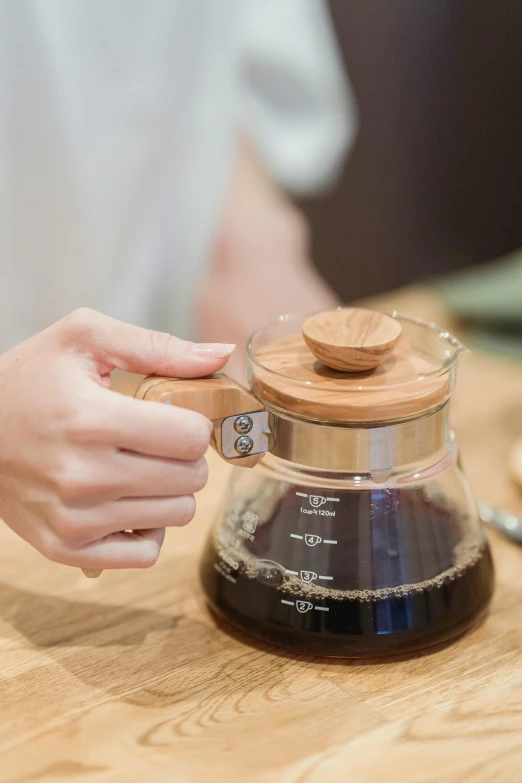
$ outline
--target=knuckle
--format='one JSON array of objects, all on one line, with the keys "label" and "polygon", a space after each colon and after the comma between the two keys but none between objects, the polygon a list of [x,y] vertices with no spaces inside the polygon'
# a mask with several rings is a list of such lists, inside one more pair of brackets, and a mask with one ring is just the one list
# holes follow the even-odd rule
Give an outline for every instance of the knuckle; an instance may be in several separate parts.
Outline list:
[{"label": "knuckle", "polygon": [[72,469],[66,468],[58,473],[55,477],[55,482],[56,492],[60,500],[65,504],[74,503],[82,500],[88,495],[91,488],[85,477]]},{"label": "knuckle", "polygon": [[158,560],[161,549],[161,545],[155,541],[147,541],[145,545],[142,546],[136,563],[136,567],[145,569],[154,566]]},{"label": "knuckle", "polygon": [[84,442],[89,431],[89,424],[86,416],[82,415],[79,411],[75,410],[70,413],[63,423],[63,432],[66,439],[69,443],[80,443]]},{"label": "knuckle", "polygon": [[77,334],[90,334],[98,324],[101,315],[96,311],[86,307],[81,307],[74,310],[62,319],[61,324],[65,331]]},{"label": "knuckle", "polygon": [[191,485],[193,492],[197,492],[203,489],[207,483],[208,479],[208,463],[203,457],[194,463],[192,470],[192,478]]},{"label": "knuckle", "polygon": [[69,510],[62,508],[58,508],[55,512],[51,523],[55,536],[56,541],[58,545],[72,546],[76,546],[83,542],[85,535],[85,531],[84,526],[76,519],[74,514]]},{"label": "knuckle", "polygon": [[96,505],[101,497],[105,497],[112,487],[110,473],[106,470],[87,463],[83,460],[70,459],[67,463],[61,465],[54,469],[50,478],[54,493],[60,504],[66,507],[84,507],[88,505]]},{"label": "knuckle", "polygon": [[70,443],[79,444],[83,444],[103,441],[107,439],[108,428],[107,423],[102,417],[90,411],[79,410],[75,410],[68,415],[63,424],[63,429],[65,437]]},{"label": "knuckle", "polygon": [[166,361],[173,355],[180,342],[177,338],[167,332],[151,331],[149,333],[150,345],[150,354],[153,358],[154,363],[162,367]]},{"label": "knuckle", "polygon": [[73,311],[59,321],[56,325],[59,343],[66,350],[75,350],[89,348],[95,343],[100,333],[103,328],[106,316],[94,310],[82,307]]},{"label": "knuckle", "polygon": [[208,421],[198,414],[190,424],[190,436],[187,443],[187,459],[198,460],[204,456],[208,448],[210,441],[211,429]]},{"label": "knuckle", "polygon": [[195,515],[196,509],[196,503],[194,495],[182,497],[179,501],[175,515],[177,526],[183,526],[191,522]]},{"label": "knuckle", "polygon": [[39,552],[45,557],[50,560],[56,562],[56,561],[60,548],[58,544],[58,540],[54,534],[49,530],[45,530],[41,532],[37,547]]},{"label": "knuckle", "polygon": [[42,555],[50,561],[64,565],[75,565],[76,561],[74,553],[69,552],[65,546],[63,541],[51,530],[46,530],[41,534],[38,549]]}]

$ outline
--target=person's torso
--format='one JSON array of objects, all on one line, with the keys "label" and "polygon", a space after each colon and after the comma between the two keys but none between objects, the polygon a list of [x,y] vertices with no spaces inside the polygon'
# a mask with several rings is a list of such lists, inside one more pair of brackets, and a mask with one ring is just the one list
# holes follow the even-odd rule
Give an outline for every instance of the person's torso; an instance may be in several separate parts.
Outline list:
[{"label": "person's torso", "polygon": [[114,316],[150,326],[165,327],[168,313],[179,313],[170,323],[181,332],[186,331],[188,298],[199,273],[185,245],[184,233],[208,233],[227,171],[235,111],[237,56],[233,18],[237,0],[54,0],[50,3],[33,0],[13,0],[0,4],[0,346],[4,348],[32,334],[78,306],[92,306]]}]

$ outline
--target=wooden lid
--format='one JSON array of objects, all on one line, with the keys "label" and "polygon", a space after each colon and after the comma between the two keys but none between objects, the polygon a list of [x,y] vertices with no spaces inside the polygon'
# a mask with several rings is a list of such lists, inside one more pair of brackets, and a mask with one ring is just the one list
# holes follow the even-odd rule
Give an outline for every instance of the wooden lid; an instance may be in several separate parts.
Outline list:
[{"label": "wooden lid", "polygon": [[395,342],[395,347],[375,369],[363,372],[342,372],[326,366],[311,352],[301,332],[302,321],[281,319],[279,323],[257,333],[250,344],[251,376],[252,389],[260,400],[276,407],[304,417],[336,422],[371,423],[386,422],[416,417],[443,403],[450,395],[452,379],[451,369],[460,346],[454,338],[429,325],[408,319],[396,318],[405,329]]}]

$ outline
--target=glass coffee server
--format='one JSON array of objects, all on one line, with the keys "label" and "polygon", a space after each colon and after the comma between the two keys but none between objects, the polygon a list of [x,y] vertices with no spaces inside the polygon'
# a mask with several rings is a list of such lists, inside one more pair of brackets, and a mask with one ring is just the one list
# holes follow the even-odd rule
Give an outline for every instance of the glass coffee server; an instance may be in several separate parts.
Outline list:
[{"label": "glass coffee server", "polygon": [[250,470],[234,470],[204,549],[201,567],[202,587],[213,610],[235,626],[265,641],[310,654],[341,657],[388,655],[426,647],[455,638],[476,623],[486,611],[493,589],[493,567],[488,545],[469,486],[457,462],[456,446],[449,425],[449,406],[459,357],[465,349],[455,337],[431,324],[397,315],[343,307],[308,319],[287,315],[253,334],[248,347],[249,391],[222,374],[195,380],[147,378],[136,395],[201,411],[214,422],[213,446],[230,463]]}]

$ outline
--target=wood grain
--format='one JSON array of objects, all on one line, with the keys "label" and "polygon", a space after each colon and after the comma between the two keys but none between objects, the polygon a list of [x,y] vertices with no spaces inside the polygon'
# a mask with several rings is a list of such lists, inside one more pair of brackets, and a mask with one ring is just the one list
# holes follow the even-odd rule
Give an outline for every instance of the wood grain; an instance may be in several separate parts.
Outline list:
[{"label": "wood grain", "polygon": [[222,436],[221,425],[224,419],[231,416],[251,413],[263,410],[263,406],[256,397],[224,373],[217,373],[211,376],[197,379],[177,379],[155,376],[149,376],[140,383],[135,393],[136,398],[166,403],[198,412],[213,422],[214,428],[211,444],[223,460],[241,467],[252,467],[260,461],[262,454],[238,457],[231,460],[222,453]]},{"label": "wood grain", "polygon": [[293,412],[301,416],[338,422],[385,422],[418,416],[443,403],[450,395],[450,379],[448,374],[418,381],[418,377],[427,375],[439,369],[439,363],[414,353],[409,340],[404,336],[400,338],[393,352],[375,370],[365,373],[340,373],[317,361],[299,333],[275,340],[259,349],[256,355],[259,364],[252,367],[252,389],[259,398],[274,406]]},{"label": "wood grain", "polygon": [[399,321],[381,312],[360,308],[339,308],[315,314],[306,320],[302,328],[303,337],[308,347],[315,357],[332,369],[345,372],[358,372],[374,369],[391,353],[399,340],[403,330]]},{"label": "wood grain", "polygon": [[[199,497],[197,518],[186,528],[169,530],[160,562],[150,571],[104,573],[99,581],[87,581],[77,570],[49,563],[6,528],[0,526],[0,783],[248,783],[487,783],[519,780],[522,760],[522,550],[491,534],[499,584],[487,622],[454,644],[425,656],[382,662],[329,661],[278,652],[218,627],[204,606],[198,581],[198,555],[231,468],[211,453],[209,486]],[[484,501],[522,512],[522,500],[506,471],[513,438],[522,434],[522,367],[476,354],[462,366],[455,399],[454,420],[471,486]],[[396,293],[391,304],[417,315],[438,318],[439,307],[429,291]]]}]

